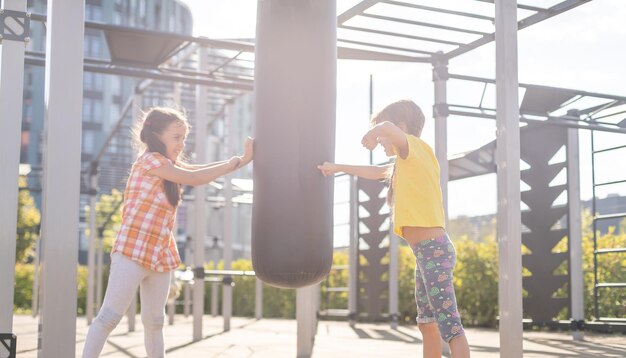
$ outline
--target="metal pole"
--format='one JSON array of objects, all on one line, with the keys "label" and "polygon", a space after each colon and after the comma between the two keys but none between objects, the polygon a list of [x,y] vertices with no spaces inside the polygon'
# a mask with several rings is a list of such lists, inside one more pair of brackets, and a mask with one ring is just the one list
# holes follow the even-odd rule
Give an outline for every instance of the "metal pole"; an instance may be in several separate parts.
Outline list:
[{"label": "metal pole", "polygon": [[[207,217],[206,212],[206,185],[201,185],[194,188],[195,195],[194,204],[194,219],[195,223],[194,238],[194,265],[197,270],[204,270],[204,265],[205,241],[207,226],[206,221]],[[196,85],[196,108],[195,149],[196,159],[198,163],[203,163],[207,162],[207,147],[206,143],[207,131],[207,86]],[[193,341],[198,341],[202,339],[202,322],[204,311],[204,283],[202,279],[195,279],[193,287],[193,303],[192,307],[193,317]],[[206,47],[202,46],[199,49],[199,63],[198,65],[200,73],[206,71],[208,65],[207,61],[208,51]]]},{"label": "metal pole", "polygon": [[[372,117],[373,113],[373,76],[374,75],[370,74],[369,79],[369,112],[370,118]],[[369,163],[373,165],[373,151],[369,151]]]},{"label": "metal pole", "polygon": [[[191,292],[191,285],[187,282],[183,282],[183,290],[184,300],[183,311],[184,317],[188,317],[190,315],[191,307],[191,302],[190,298]],[[191,243],[190,236],[187,236],[185,247],[185,264],[187,267],[191,267],[193,262],[191,258],[191,249],[190,245]],[[190,227],[190,210],[189,209],[190,205],[186,203],[187,211],[187,233],[191,232]]]},{"label": "metal pole", "polygon": [[398,325],[398,316],[399,318],[398,309],[398,280],[399,276],[398,267],[399,258],[398,249],[398,237],[393,232],[393,227],[392,224],[389,233],[389,258],[389,305],[390,327],[392,329],[397,329]]},{"label": "metal pole", "polygon": [[319,284],[296,289],[296,308],[297,330],[297,358],[311,357],[313,348],[316,331],[316,320],[317,300],[316,295],[319,295]]},{"label": "metal pole", "polygon": [[349,176],[350,184],[350,220],[349,258],[348,307],[348,314],[350,326],[354,327],[357,321],[358,309],[357,303],[358,293],[358,257],[359,253],[358,248],[359,244],[358,229],[358,199],[357,176]]},{"label": "metal pole", "polygon": [[[225,178],[223,190],[224,194],[224,232],[223,236],[224,240],[223,259],[225,271],[231,269],[232,257],[232,215],[233,210],[232,201],[232,179],[233,175],[229,173]],[[224,321],[224,332],[230,331],[230,323],[232,312],[232,285],[228,284],[224,284],[222,293],[223,297],[222,302],[222,313]],[[229,112],[229,106],[224,107],[224,118],[226,137],[225,150],[227,159],[233,152],[234,128],[234,124]]]},{"label": "metal pole", "polygon": [[435,121],[435,152],[440,168],[440,182],[444,211],[447,224],[448,218],[448,192],[449,166],[447,156],[447,120],[448,116],[447,109],[447,97],[448,61],[440,56],[436,56],[433,66],[434,98],[434,106],[433,113]]},{"label": "metal pole", "polygon": [[49,0],[47,6],[46,62],[45,67],[45,116],[42,209],[42,232],[43,240],[42,283],[39,357],[75,357],[78,247],[79,207],[80,188],[83,76],[84,0]]},{"label": "metal pole", "polygon": [[102,228],[96,232],[98,233],[95,250],[96,248],[96,273],[95,271],[96,279],[96,296],[95,307],[98,312],[101,306],[104,294],[103,293],[103,232],[104,228]]},{"label": "metal pole", "polygon": [[[580,176],[579,135],[577,129],[567,129],[567,181],[568,185],[567,190],[569,211],[568,216],[570,267],[570,279],[571,319],[577,322],[584,322],[584,289],[583,270],[582,230],[580,196]],[[583,331],[576,329],[572,331],[572,336],[574,340],[584,340]]]},{"label": "metal pole", "polygon": [[[14,296],[14,279],[16,244],[18,195],[20,149],[23,97],[24,69],[24,57],[25,45],[23,41],[16,41],[2,38],[0,49],[0,107],[2,111],[2,120],[0,120],[0,132],[4,136],[0,143],[0,167],[2,171],[0,175],[0,196],[4,199],[0,200],[0,281],[4,287],[0,292],[0,333],[7,333],[12,332]],[[5,10],[25,12],[27,5],[26,0],[4,0],[2,4]]]},{"label": "metal pole", "polygon": [[98,236],[98,230],[96,220],[96,205],[97,193],[96,189],[97,183],[97,177],[94,172],[96,168],[91,168],[90,179],[90,202],[89,206],[90,210],[89,215],[89,226],[90,230],[87,261],[87,291],[86,314],[87,324],[90,325],[94,317],[94,313],[95,277],[95,267],[96,243]]},{"label": "metal pole", "polygon": [[217,317],[218,313],[218,304],[219,286],[220,286],[218,282],[212,282],[211,285],[211,316],[213,317]]},{"label": "metal pole", "polygon": [[517,0],[502,0],[495,2],[496,33],[496,84],[497,106],[497,149],[496,153],[498,193],[497,233],[499,252],[499,306],[500,328],[500,357],[521,358],[523,353],[522,298],[521,228],[520,193],[520,143],[518,91],[517,24]]},{"label": "metal pole", "polygon": [[[174,298],[168,299],[167,304],[168,324],[173,326],[174,322],[175,315],[176,301],[176,297],[172,297]],[[173,271],[171,271],[170,274],[170,287],[176,284]]]},{"label": "metal pole", "polygon": [[40,265],[41,243],[41,238],[38,234],[35,245],[35,256],[33,274],[33,279],[32,302],[31,313],[32,317],[36,317],[39,312],[39,280],[40,274],[39,269]]},{"label": "metal pole", "polygon": [[[127,310],[128,332],[134,332],[136,329],[137,301],[137,293],[136,290],[133,294],[133,299]],[[143,105],[143,92],[136,91],[133,96],[132,115],[132,119],[137,122],[141,120],[143,115],[142,109]],[[98,278],[100,281],[99,285],[101,285],[102,277],[102,272],[101,274],[102,266],[102,245],[99,246],[98,263]],[[99,242],[102,244],[102,241]]]}]

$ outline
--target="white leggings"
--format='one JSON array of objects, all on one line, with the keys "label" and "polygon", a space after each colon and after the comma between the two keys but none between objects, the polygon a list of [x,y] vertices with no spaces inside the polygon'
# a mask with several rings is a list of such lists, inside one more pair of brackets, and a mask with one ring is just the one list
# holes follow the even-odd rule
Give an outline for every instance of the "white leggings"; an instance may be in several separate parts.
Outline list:
[{"label": "white leggings", "polygon": [[120,321],[135,296],[136,288],[140,285],[141,315],[144,330],[144,335],[146,351],[149,358],[160,358],[165,356],[163,337],[164,308],[168,294],[170,282],[170,273],[153,271],[143,267],[120,253],[114,253],[111,258],[110,276],[103,304],[96,318],[90,326],[86,339],[82,357],[86,358],[99,357],[107,337]]}]

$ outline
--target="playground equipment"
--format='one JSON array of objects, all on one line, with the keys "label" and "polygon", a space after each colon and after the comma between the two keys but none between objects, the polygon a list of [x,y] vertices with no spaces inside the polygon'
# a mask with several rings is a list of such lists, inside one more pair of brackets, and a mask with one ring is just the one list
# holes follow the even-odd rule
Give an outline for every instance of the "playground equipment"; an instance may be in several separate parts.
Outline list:
[{"label": "playground equipment", "polygon": [[[492,152],[491,168],[497,166],[500,197],[498,211],[500,254],[500,262],[509,263],[501,267],[500,323],[501,341],[509,342],[500,353],[507,357],[521,357],[521,291],[522,285],[520,248],[521,244],[520,221],[519,165],[520,153],[519,121],[516,52],[516,31],[584,4],[588,1],[561,1],[548,8],[520,5],[515,1],[495,1],[495,17],[399,2],[369,0],[361,2],[339,15],[336,23],[329,21],[324,29],[315,29],[324,32],[337,24],[342,33],[337,51],[339,58],[432,63],[435,89],[436,152],[442,167],[442,188],[446,199],[446,181],[454,167],[448,166],[446,140],[446,118],[457,113],[446,102],[446,83],[452,76],[448,72],[448,60],[496,39],[498,113],[491,113],[498,126],[497,152]],[[79,80],[82,70],[196,84],[200,92],[207,87],[247,91],[252,89],[251,80],[216,80],[205,73],[174,69],[167,73],[145,69],[161,66],[162,57],[133,69],[121,51],[111,51],[111,61],[82,59],[83,1],[49,1],[48,17],[26,15],[25,0],[3,1],[3,8],[18,12],[8,14],[23,21],[24,33],[16,39],[3,34],[0,86],[0,106],[3,110],[2,133],[16,133],[10,140],[0,141],[0,152],[9,154],[2,156],[2,168],[17,168],[18,142],[22,104],[20,100],[23,63],[45,65],[49,80],[46,84],[49,130],[47,134],[44,185],[45,196],[43,236],[43,284],[45,288],[41,322],[42,350],[46,356],[72,357],[75,338],[75,256],[76,234],[66,229],[78,226],[77,217],[67,214],[77,212],[76,200],[80,187],[77,178],[68,179],[72,172],[79,176],[80,159],[67,153],[79,153],[81,87]],[[13,281],[15,220],[11,220],[15,207],[15,174],[6,169],[0,177],[2,197],[9,198],[1,203],[0,276],[2,282],[10,286]],[[188,36],[160,33],[92,23],[84,25],[104,31],[111,38],[133,36],[138,41],[172,40],[168,47],[173,53],[192,44],[221,48],[250,53],[254,51],[254,45],[231,41],[218,41]],[[476,31],[448,25],[394,18],[376,13],[377,5],[400,6],[409,10],[463,17],[495,24],[495,30]],[[374,19],[451,31],[467,35],[466,41],[423,37],[352,25],[348,20]],[[45,62],[41,54],[30,52],[24,61],[24,46],[28,33],[25,18],[46,19],[49,39]],[[424,41],[442,48],[401,48],[382,42],[366,42],[348,35],[355,32]],[[12,302],[11,290],[0,291],[0,332],[11,332]],[[597,130],[608,129],[601,123],[547,118],[550,124]],[[202,317],[202,290],[194,290],[194,311],[200,325]],[[313,331],[310,324],[302,345],[302,355],[311,354]],[[306,288],[299,297],[300,307],[312,302],[314,289]],[[202,240],[196,240],[195,267],[203,265]],[[199,97],[197,114],[206,108],[206,98]],[[67,277],[60,288],[52,278],[56,276]],[[312,319],[312,312],[303,311],[298,320]],[[518,22],[516,13],[518,9],[529,15]],[[198,214],[206,203],[198,199]],[[494,10],[488,1],[476,1]],[[225,262],[230,262],[230,254],[225,249]],[[623,125],[612,129],[624,134]],[[194,330],[194,339],[202,336],[200,331]],[[195,234],[203,238],[201,227]],[[195,198],[203,198],[202,189]],[[201,144],[195,151],[203,153]],[[226,102],[236,97],[231,93]],[[118,67],[123,62],[128,67]],[[325,153],[315,153],[322,158]],[[614,103],[623,103],[623,98]]]}]

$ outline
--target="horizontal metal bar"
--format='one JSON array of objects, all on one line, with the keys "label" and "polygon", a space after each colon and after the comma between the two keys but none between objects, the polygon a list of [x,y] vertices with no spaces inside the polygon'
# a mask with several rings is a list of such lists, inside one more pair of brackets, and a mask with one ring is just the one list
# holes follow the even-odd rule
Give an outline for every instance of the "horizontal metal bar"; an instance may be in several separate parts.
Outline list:
[{"label": "horizontal metal bar", "polygon": [[477,14],[458,11],[449,10],[445,9],[426,6],[398,1],[390,0],[383,0],[382,2],[389,4],[405,7],[409,7],[429,11],[435,12],[455,15],[483,20],[494,22],[495,18],[487,16]]},{"label": "horizontal metal bar", "polygon": [[366,10],[378,3],[381,0],[364,0],[359,2],[354,6],[338,16],[337,22],[339,26],[352,18],[363,13]]},{"label": "horizontal metal bar", "polygon": [[417,50],[411,49],[385,45],[359,41],[351,40],[341,38],[337,38],[337,42],[341,42],[365,46],[375,48],[382,48],[386,49],[399,51],[408,52],[419,54],[433,55],[436,53],[427,51]]},{"label": "horizontal metal bar", "polygon": [[[540,120],[532,119],[522,116],[521,116],[519,121],[527,123],[536,123],[570,128],[574,128],[607,132],[626,134],[626,128],[622,129],[618,128],[609,128],[593,124],[586,124],[590,122],[578,121],[579,122],[564,119],[557,117],[550,117],[546,120]],[[487,114],[483,113],[467,112],[459,110],[450,110],[447,112],[451,115],[455,115],[491,119],[496,119],[496,115]],[[475,109],[479,110],[481,109],[477,108]]]},{"label": "horizontal metal bar", "polygon": [[[518,4],[518,8],[526,10],[536,11],[536,13],[528,17],[518,21],[518,31],[564,12],[565,12],[592,0],[567,0],[553,6],[548,9],[536,8]],[[475,41],[445,54],[445,58],[449,60],[495,40],[495,33],[486,35]],[[486,2],[493,3],[493,0],[487,0]],[[476,0],[480,2],[485,0]]]},{"label": "horizontal metal bar", "polygon": [[207,275],[213,275],[232,276],[255,276],[255,271],[232,270],[204,270],[204,274]]},{"label": "horizontal metal bar", "polygon": [[349,288],[347,287],[328,287],[330,288],[325,288],[326,292],[348,292],[349,290]]},{"label": "horizontal metal bar", "polygon": [[621,111],[614,113],[608,114],[601,116],[595,117],[593,118],[594,120],[606,118],[619,115],[626,113],[626,110],[622,111]]},{"label": "horizontal metal bar", "polygon": [[604,220],[621,218],[626,217],[626,213],[618,213],[616,214],[597,215],[596,215],[594,219],[597,220]]},{"label": "horizontal metal bar", "polygon": [[626,283],[599,283],[595,285],[595,287],[600,288],[626,288]]},{"label": "horizontal metal bar", "polygon": [[[517,8],[519,9],[532,11],[539,12],[546,12],[549,10],[548,9],[532,6],[521,4],[517,4]],[[494,3],[494,0],[474,0],[476,1],[488,3]]]},{"label": "horizontal metal bar", "polygon": [[404,23],[414,25],[447,30],[458,32],[471,34],[484,36],[490,34],[480,31],[471,30],[449,26],[441,25],[430,23],[399,18],[364,13],[360,16],[376,19],[394,22]]},{"label": "horizontal metal bar", "polygon": [[394,61],[399,62],[422,63],[431,63],[432,59],[431,56],[425,57],[417,57],[374,51],[338,46],[337,51],[337,58],[347,60],[357,60],[380,61]]},{"label": "horizontal metal bar", "polygon": [[[626,183],[626,180],[620,180],[618,181],[604,182],[602,183],[596,184],[593,186],[602,186],[611,185],[615,184]],[[626,130],[625,128],[625,132],[626,134]]]},{"label": "horizontal metal bar", "polygon": [[451,115],[456,115],[473,117],[491,119],[496,119],[496,117],[497,116],[488,114],[471,112],[466,112],[459,110],[450,110],[447,112]]},{"label": "horizontal metal bar", "polygon": [[448,107],[454,107],[461,108],[472,109],[476,110],[485,111],[496,112],[496,108],[477,107],[473,106],[462,105],[454,104],[448,104]]},{"label": "horizontal metal bar", "polygon": [[[109,30],[123,31],[151,36],[156,36],[164,38],[174,39],[196,43],[203,45],[221,49],[248,52],[254,52],[254,44],[229,40],[217,40],[204,37],[197,37],[175,33],[142,29],[138,28],[107,24],[99,22],[85,21],[85,27],[102,30],[104,31]],[[46,22],[47,18],[46,15],[38,14],[31,14],[31,19],[37,21]]]},{"label": "horizontal metal bar", "polygon": [[[140,78],[177,82],[191,84],[204,85],[212,87],[227,88],[245,91],[253,91],[253,82],[233,83],[209,80],[199,78],[195,78],[172,75],[133,68],[107,67],[103,67],[86,64],[84,64],[84,71],[89,72],[116,75]],[[40,66],[45,66],[45,60],[37,58],[26,58],[25,63],[29,65]]]},{"label": "horizontal metal bar", "polygon": [[626,145],[622,145],[622,146],[613,147],[600,150],[597,150],[593,152],[594,154],[601,153],[614,150],[622,149],[626,148]]},{"label": "horizontal metal bar", "polygon": [[[577,95],[595,97],[614,100],[621,101],[626,103],[626,97],[621,96],[609,95],[595,92],[591,92],[566,88],[549,86],[532,84],[519,83],[519,87],[525,88],[546,89],[550,90],[551,89],[563,91],[569,91]],[[449,73],[449,78],[454,79],[462,80],[485,83],[494,84],[496,83],[495,79],[485,78],[474,76],[457,74]]]},{"label": "horizontal metal bar", "polygon": [[332,264],[331,269],[336,270],[341,270],[348,269],[349,267],[349,265],[333,265]]},{"label": "horizontal metal bar", "polygon": [[601,317],[595,321],[599,321],[608,322],[613,322],[626,323],[626,318],[610,317]]},{"label": "horizontal metal bar", "polygon": [[595,251],[596,254],[600,254],[615,253],[621,253],[626,252],[626,248],[614,248],[612,249],[600,249]]},{"label": "horizontal metal bar", "polygon": [[418,36],[400,33],[386,31],[356,26],[341,25],[339,28],[350,30],[366,32],[397,37],[401,37],[411,39],[424,41],[444,44],[456,46],[461,46],[464,44],[459,42],[439,39],[432,38],[428,37]]}]

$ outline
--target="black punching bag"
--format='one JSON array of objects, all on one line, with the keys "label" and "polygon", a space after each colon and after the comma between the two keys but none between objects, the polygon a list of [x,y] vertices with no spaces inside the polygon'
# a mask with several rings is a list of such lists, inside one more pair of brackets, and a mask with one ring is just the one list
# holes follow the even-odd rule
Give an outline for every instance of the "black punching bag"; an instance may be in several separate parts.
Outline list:
[{"label": "black punching bag", "polygon": [[336,2],[331,0],[258,0],[255,54],[255,104],[256,108],[253,206],[252,219],[252,261],[257,277],[271,285],[283,288],[296,288],[311,285],[321,281],[328,273],[332,264],[333,244],[333,179],[322,175],[316,166],[325,161],[333,161],[335,145],[336,86]]}]

